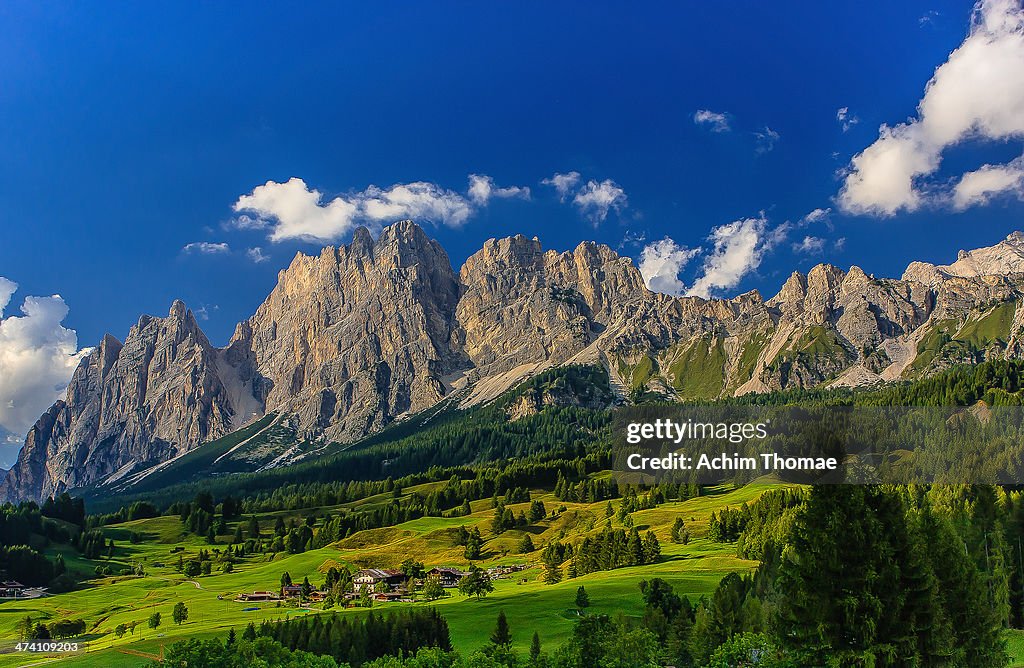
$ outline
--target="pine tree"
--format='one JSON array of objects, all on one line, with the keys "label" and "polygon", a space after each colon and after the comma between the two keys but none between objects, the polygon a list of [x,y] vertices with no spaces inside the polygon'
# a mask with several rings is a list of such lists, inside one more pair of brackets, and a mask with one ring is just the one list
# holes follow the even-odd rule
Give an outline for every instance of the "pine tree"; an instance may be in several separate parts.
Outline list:
[{"label": "pine tree", "polygon": [[506,616],[503,610],[500,610],[497,619],[496,626],[490,637],[491,643],[498,647],[506,648],[510,647],[512,640],[510,630]]},{"label": "pine tree", "polygon": [[538,632],[535,631],[532,638],[531,643],[529,657],[529,667],[534,668],[539,667],[541,662],[541,644]]},{"label": "pine tree", "polygon": [[585,589],[582,585],[577,588],[575,603],[578,610],[581,611],[590,606],[590,601],[589,596]]}]

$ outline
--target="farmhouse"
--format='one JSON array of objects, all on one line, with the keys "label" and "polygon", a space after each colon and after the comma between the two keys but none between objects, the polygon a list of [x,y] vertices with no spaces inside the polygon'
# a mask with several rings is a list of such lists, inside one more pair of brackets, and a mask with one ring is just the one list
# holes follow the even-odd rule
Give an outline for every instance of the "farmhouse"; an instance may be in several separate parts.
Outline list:
[{"label": "farmhouse", "polygon": [[0,583],[0,598],[17,598],[25,596],[25,586],[16,581],[4,581]]},{"label": "farmhouse", "polygon": [[426,574],[429,576],[438,576],[443,587],[448,588],[457,587],[459,583],[465,575],[465,573],[455,568],[435,567]]},{"label": "farmhouse", "polygon": [[238,596],[236,600],[240,602],[258,602],[277,601],[281,599],[276,593],[267,591],[255,591],[251,594],[243,593]]},{"label": "farmhouse", "polygon": [[353,580],[356,590],[360,589],[364,584],[367,588],[367,591],[377,593],[387,593],[403,585],[406,580],[406,576],[402,571],[391,569],[362,569],[354,575]]},{"label": "farmhouse", "polygon": [[282,596],[287,599],[288,598],[292,598],[301,597],[302,593],[302,586],[298,585],[286,585],[282,587]]}]

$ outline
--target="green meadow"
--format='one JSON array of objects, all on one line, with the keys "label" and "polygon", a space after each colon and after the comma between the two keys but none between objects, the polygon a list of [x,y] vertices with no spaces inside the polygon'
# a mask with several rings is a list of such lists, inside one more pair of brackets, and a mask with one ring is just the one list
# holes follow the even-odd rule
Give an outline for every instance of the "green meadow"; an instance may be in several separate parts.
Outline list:
[{"label": "green meadow", "polygon": [[[772,485],[757,483],[740,488],[722,487],[707,490],[707,495],[632,513],[632,521],[640,530],[653,529],[662,546],[662,557],[656,564],[599,572],[549,585],[541,583],[540,551],[516,555],[516,547],[527,531],[538,548],[552,539],[576,539],[602,530],[607,522],[620,526],[616,518],[606,518],[607,502],[591,504],[562,503],[546,490],[535,490],[531,496],[546,503],[548,517],[524,529],[493,536],[489,525],[493,514],[490,499],[473,502],[471,515],[457,518],[424,517],[392,527],[362,531],[332,545],[298,554],[261,554],[245,556],[230,574],[216,571],[190,580],[175,570],[180,555],[186,561],[201,549],[224,548],[183,532],[178,517],[161,517],[109,525],[104,531],[118,543],[114,558],[92,562],[71,554],[64,555],[70,569],[90,573],[98,562],[118,567],[142,564],[147,575],[93,578],[77,591],[31,600],[0,603],[0,637],[16,638],[16,625],[28,614],[34,619],[81,618],[87,622],[87,651],[71,657],[0,655],[0,667],[54,664],[70,666],[143,666],[161,654],[161,648],[184,638],[227,634],[232,627],[240,634],[248,623],[314,614],[362,615],[366,609],[337,607],[326,613],[317,605],[237,603],[239,593],[277,589],[286,570],[297,583],[305,577],[318,586],[331,566],[345,565],[354,571],[364,567],[396,567],[408,557],[422,562],[427,566],[469,567],[462,550],[452,539],[458,526],[478,527],[486,538],[480,566],[516,563],[528,564],[527,570],[496,581],[494,592],[479,601],[450,590],[451,595],[433,602],[376,603],[374,611],[383,612],[410,606],[436,606],[448,620],[454,645],[461,651],[470,652],[485,644],[499,610],[504,610],[510,623],[516,648],[525,652],[535,629],[546,647],[553,648],[569,637],[577,614],[574,605],[576,588],[585,585],[592,603],[590,612],[639,617],[643,608],[637,584],[645,578],[661,577],[693,599],[712,592],[724,574],[752,570],[757,563],[736,558],[734,546],[710,541],[704,536],[711,511],[751,501]],[[685,545],[671,543],[670,530],[675,518],[682,516],[693,538]],[[301,518],[302,512],[276,512],[258,516],[264,533],[270,529],[278,516]],[[179,626],[172,621],[172,609],[179,600],[189,608],[188,620]],[[138,622],[134,632],[117,638],[115,627]],[[155,611],[161,614],[162,624],[154,631],[145,622]],[[359,505],[387,502],[387,495],[360,500]],[[142,542],[132,545],[127,538],[132,531],[142,535]],[[427,492],[431,485],[408,488],[404,493]],[[524,503],[510,506],[516,513],[529,507]]]}]

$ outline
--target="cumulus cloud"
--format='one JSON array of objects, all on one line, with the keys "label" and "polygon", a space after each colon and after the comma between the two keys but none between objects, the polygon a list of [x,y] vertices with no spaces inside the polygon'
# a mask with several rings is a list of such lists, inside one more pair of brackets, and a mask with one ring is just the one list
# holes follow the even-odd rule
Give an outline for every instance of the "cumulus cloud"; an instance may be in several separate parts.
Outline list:
[{"label": "cumulus cloud", "polygon": [[262,247],[252,247],[246,250],[246,255],[248,259],[257,264],[269,261],[270,258],[264,253]]},{"label": "cumulus cloud", "polygon": [[780,134],[766,125],[763,130],[754,133],[756,140],[756,153],[763,154],[772,151],[780,138]]},{"label": "cumulus cloud", "polygon": [[496,187],[493,178],[487,175],[471,174],[469,178],[468,196],[476,205],[486,206],[491,198],[515,198],[530,199],[530,187],[511,186],[507,187]]},{"label": "cumulus cloud", "polygon": [[228,243],[192,242],[184,246],[182,250],[186,253],[194,253],[211,255],[220,254],[225,254],[231,251]]},{"label": "cumulus cloud", "polygon": [[458,227],[464,224],[472,213],[470,203],[459,194],[428,182],[415,182],[407,184],[397,184],[385,190],[372,185],[359,196],[362,214],[371,221],[389,223],[404,219],[418,219],[441,223],[453,227]]},{"label": "cumulus cloud", "polygon": [[605,220],[610,210],[619,211],[627,205],[627,197],[624,190],[611,180],[607,179],[600,182],[593,180],[588,181],[575,195],[573,202],[580,212],[596,226]]},{"label": "cumulus cloud", "polygon": [[24,435],[42,413],[61,397],[76,367],[89,350],[78,350],[77,332],[66,328],[61,324],[68,313],[68,307],[60,296],[42,297],[29,296],[24,299],[20,316],[5,316],[5,310],[18,286],[11,281],[0,277],[0,427],[17,435]]},{"label": "cumulus cloud", "polygon": [[838,109],[836,113],[836,120],[839,122],[844,133],[850,130],[851,128],[859,123],[859,118],[851,113],[850,113],[849,108],[844,106]]},{"label": "cumulus cloud", "polygon": [[639,261],[639,270],[647,287],[652,291],[679,296],[685,291],[685,285],[679,276],[681,272],[691,259],[701,252],[700,248],[690,249],[679,245],[671,239],[667,237],[661,240],[653,242],[644,247],[641,253]]},{"label": "cumulus cloud", "polygon": [[882,126],[877,140],[851,160],[838,199],[841,207],[849,213],[891,216],[901,211],[914,211],[930,200],[943,201],[950,199],[947,194],[935,194],[936,185],[921,182],[939,169],[943,150],[968,139],[1001,140],[1024,137],[1024,53],[1024,13],[1018,0],[982,0],[975,7],[968,37],[934,73],[918,106],[916,118],[892,127]]},{"label": "cumulus cloud", "polygon": [[706,109],[702,109],[694,113],[693,120],[695,124],[708,127],[712,132],[719,133],[728,132],[730,127],[727,115],[724,113],[716,112]]},{"label": "cumulus cloud", "polygon": [[250,194],[241,196],[232,207],[237,212],[254,216],[271,230],[270,239],[277,242],[292,238],[318,242],[331,241],[341,237],[356,225],[357,204],[340,196],[324,203],[322,193],[315,189],[310,189],[302,179],[294,177],[283,183],[270,181],[253,189]]},{"label": "cumulus cloud", "polygon": [[793,244],[793,248],[794,252],[808,254],[818,254],[823,251],[825,244],[825,239],[809,235],[804,237],[802,241]]},{"label": "cumulus cloud", "polygon": [[703,273],[694,283],[686,295],[708,298],[716,292],[733,288],[738,285],[741,279],[759,266],[766,250],[765,235],[767,220],[763,215],[759,217],[742,219],[714,228],[708,239],[713,243],[713,252],[706,257],[703,266]]},{"label": "cumulus cloud", "polygon": [[953,189],[952,198],[953,207],[958,210],[963,210],[972,206],[987,204],[992,198],[1003,194],[1015,196],[1020,199],[1024,199],[1024,155],[1004,165],[985,165],[977,170],[964,174]]},{"label": "cumulus cloud", "polygon": [[565,173],[556,173],[551,177],[541,181],[542,184],[554,187],[561,201],[565,201],[568,197],[575,189],[579,182],[581,177],[580,173],[576,171],[572,171]]},{"label": "cumulus cloud", "polygon": [[253,189],[250,194],[241,196],[232,208],[240,215],[233,225],[246,229],[270,228],[270,240],[276,242],[288,239],[299,239],[314,242],[330,242],[340,238],[360,224],[377,225],[405,219],[427,220],[454,227],[462,226],[473,212],[472,204],[462,195],[429,182],[415,182],[383,188],[372,185],[361,192],[336,197],[326,202],[321,191],[309,188],[302,179],[294,177],[283,183],[270,181]]}]

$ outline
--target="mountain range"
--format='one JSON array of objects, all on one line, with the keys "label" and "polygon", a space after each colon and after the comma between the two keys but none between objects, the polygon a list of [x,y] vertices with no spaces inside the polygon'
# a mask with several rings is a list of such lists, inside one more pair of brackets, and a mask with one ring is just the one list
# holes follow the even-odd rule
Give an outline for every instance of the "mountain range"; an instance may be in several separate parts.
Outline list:
[{"label": "mountain range", "polygon": [[69,490],[123,486],[232,434],[231,447],[218,455],[244,457],[262,468],[282,466],[314,456],[326,447],[350,443],[446,401],[462,407],[486,402],[545,368],[570,363],[603,365],[621,402],[647,398],[704,399],[797,387],[866,385],[927,375],[956,364],[1024,355],[1024,234],[1016,232],[994,246],[963,252],[948,266],[913,261],[900,279],[875,278],[855,266],[846,271],[821,263],[805,274],[794,272],[775,296],[765,301],[756,290],[725,300],[651,293],[633,262],[604,245],[585,242],[568,252],[544,251],[539,241],[521,236],[489,240],[456,272],[443,248],[414,223],[406,220],[384,228],[376,240],[365,227],[356,231],[349,245],[324,248],[318,256],[297,254],[253,316],[239,325],[226,348],[212,346],[189,308],[175,300],[166,317],[142,316],[123,342],[107,334],[76,369],[65,396],[43,414],[29,432],[16,463],[0,482],[0,500],[41,499]]}]

